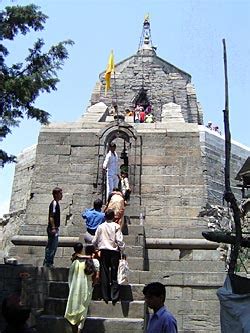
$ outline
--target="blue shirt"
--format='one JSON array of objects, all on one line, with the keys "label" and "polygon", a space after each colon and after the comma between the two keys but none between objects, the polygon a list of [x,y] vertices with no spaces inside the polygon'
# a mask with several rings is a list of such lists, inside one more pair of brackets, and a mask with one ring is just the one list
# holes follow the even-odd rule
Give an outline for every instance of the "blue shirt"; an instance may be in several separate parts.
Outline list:
[{"label": "blue shirt", "polygon": [[105,215],[103,212],[95,210],[96,209],[92,208],[90,209],[86,209],[82,214],[83,219],[87,220],[86,221],[86,226],[87,228],[92,230],[96,230],[99,225],[105,221]]},{"label": "blue shirt", "polygon": [[165,306],[162,306],[157,312],[150,316],[150,317],[147,328],[147,333],[177,333],[178,331],[177,326],[177,322],[173,315],[169,312]]}]

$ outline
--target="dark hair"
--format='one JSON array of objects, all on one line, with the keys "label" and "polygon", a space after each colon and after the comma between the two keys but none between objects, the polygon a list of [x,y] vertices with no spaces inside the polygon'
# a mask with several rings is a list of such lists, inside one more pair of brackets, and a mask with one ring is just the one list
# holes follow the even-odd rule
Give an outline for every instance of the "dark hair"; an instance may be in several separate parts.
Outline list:
[{"label": "dark hair", "polygon": [[31,309],[21,304],[20,296],[16,294],[14,294],[5,298],[2,303],[2,314],[8,324],[16,324],[14,325],[18,327],[24,325],[28,319],[30,315]]},{"label": "dark hair", "polygon": [[92,255],[95,251],[95,246],[90,244],[91,245],[86,245],[85,248],[85,254],[88,255]]},{"label": "dark hair", "polygon": [[121,175],[126,175],[124,176],[128,178],[128,173],[124,171],[121,171]]},{"label": "dark hair", "polygon": [[116,144],[113,142],[112,141],[109,145],[110,149],[111,147],[115,147],[116,149]]},{"label": "dark hair", "polygon": [[96,273],[96,269],[94,263],[92,259],[86,259],[85,262],[85,266],[84,271],[86,275],[91,275],[95,273]]},{"label": "dark hair", "polygon": [[75,244],[73,248],[74,248],[75,253],[81,253],[81,252],[83,249],[83,244],[79,242]]},{"label": "dark hair", "polygon": [[61,191],[62,193],[62,189],[58,187],[55,187],[52,192],[53,197],[54,196],[60,193]]},{"label": "dark hair", "polygon": [[112,191],[121,192],[119,188],[117,187],[116,187],[112,189],[114,190]]},{"label": "dark hair", "polygon": [[115,214],[113,210],[112,209],[108,209],[105,213],[105,219],[108,220],[113,220],[115,216]]},{"label": "dark hair", "polygon": [[102,208],[103,202],[102,200],[98,198],[98,200],[97,198],[94,202],[94,209],[97,210]]},{"label": "dark hair", "polygon": [[158,297],[163,296],[163,301],[165,301],[166,296],[166,292],[165,287],[162,283],[158,282],[154,282],[147,284],[143,289],[143,294],[146,295],[154,296]]}]

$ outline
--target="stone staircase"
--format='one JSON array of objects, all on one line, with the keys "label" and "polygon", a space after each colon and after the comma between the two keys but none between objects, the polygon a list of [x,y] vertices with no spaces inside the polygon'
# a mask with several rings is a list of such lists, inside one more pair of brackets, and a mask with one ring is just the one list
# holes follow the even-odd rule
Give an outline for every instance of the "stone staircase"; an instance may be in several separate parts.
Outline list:
[{"label": "stone staircase", "polygon": [[[98,286],[94,288],[92,301],[89,307],[88,314],[83,331],[85,333],[97,332],[100,333],[104,332],[109,333],[123,332],[140,333],[144,332],[145,305],[142,290],[144,286],[140,281],[140,272],[144,271],[145,265],[144,254],[145,248],[144,227],[138,224],[139,218],[133,220],[129,220],[130,224],[126,225],[124,238],[126,245],[126,252],[131,272],[130,275],[130,285],[126,286],[121,286],[120,300],[114,307],[112,303],[106,304],[101,300],[101,294]],[[61,270],[60,280],[56,280],[56,276],[51,279],[48,283],[48,297],[46,297],[44,304],[44,309],[37,320],[37,328],[40,333],[53,333],[57,332],[64,333],[71,333],[71,328],[67,321],[63,318],[66,306],[68,293],[68,269]],[[49,273],[52,274],[57,269],[54,269]]]},{"label": "stone staircase", "polygon": [[[152,207],[141,207],[139,197],[131,197],[131,205],[126,207],[127,223],[125,233],[126,251],[131,272],[129,280],[131,285],[121,289],[121,301],[114,306],[100,301],[98,291],[95,291],[83,333],[93,332],[114,333],[118,331],[122,333],[131,332],[140,333],[144,332],[147,311],[143,299],[142,288],[149,282],[158,281],[166,285],[166,304],[177,319],[180,333],[204,333],[211,332],[220,333],[219,315],[220,311],[216,291],[223,283],[225,275],[224,263],[219,260],[219,252],[215,250],[216,246],[208,247],[201,235],[202,230],[206,230],[206,225],[196,218],[179,216],[163,217],[162,215],[154,217],[150,214]],[[24,259],[24,264],[32,263],[36,260],[37,277],[33,284],[39,286],[41,274],[44,287],[38,292],[39,306],[35,307],[39,314],[36,319],[37,326],[39,333],[71,333],[71,327],[63,317],[67,299],[68,287],[67,282],[68,270],[72,248],[62,246],[58,248],[55,264],[56,268],[50,269],[41,268],[44,252],[44,243],[39,246],[20,245],[17,250]],[[146,212],[146,217],[144,225],[140,225],[139,216],[140,212]],[[76,237],[78,229],[81,230],[82,223],[73,235]],[[27,253],[33,261],[23,255]],[[40,228],[41,234],[44,233],[44,228]]]},{"label": "stone staircase", "polygon": [[[144,226],[140,224],[138,212],[142,210],[140,206],[127,206],[126,213],[128,217],[125,233],[126,251],[130,269],[130,286],[121,286],[121,299],[114,307],[111,303],[107,305],[101,299],[99,288],[94,289],[93,295],[83,333],[99,332],[104,333],[129,332],[140,333],[144,332],[147,318],[147,310],[143,298],[143,286],[149,282],[158,281],[166,285],[166,304],[178,321],[179,332],[184,333],[220,333],[219,320],[219,304],[215,291],[222,285],[225,276],[224,263],[219,260],[219,252],[213,248],[209,249],[191,248],[152,248],[145,237],[146,221]],[[49,271],[50,277],[48,281],[48,293],[44,303],[44,310],[37,320],[37,326],[39,333],[53,333],[57,332],[64,333],[71,333],[71,327],[63,317],[66,305],[68,292],[68,269],[56,268]],[[181,232],[186,241],[199,240],[201,236],[200,232],[205,227],[199,226],[194,230],[185,229]],[[167,236],[182,236],[177,228],[173,228]],[[167,235],[158,229],[158,234],[153,235],[159,239]],[[166,230],[166,226],[162,229]]]}]

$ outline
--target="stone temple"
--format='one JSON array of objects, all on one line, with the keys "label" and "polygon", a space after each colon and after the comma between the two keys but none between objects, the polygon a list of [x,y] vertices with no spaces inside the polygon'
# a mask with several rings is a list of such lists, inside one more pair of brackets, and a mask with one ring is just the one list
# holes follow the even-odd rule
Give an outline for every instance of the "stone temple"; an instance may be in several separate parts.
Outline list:
[{"label": "stone temple", "polygon": [[[32,321],[36,321],[40,332],[71,332],[63,317],[67,296],[67,275],[73,243],[82,238],[85,229],[81,214],[84,208],[90,207],[97,197],[105,199],[105,178],[101,168],[110,141],[116,142],[121,166],[126,156],[130,183],[132,191],[130,204],[125,211],[127,226],[125,238],[130,274],[130,285],[121,290],[121,301],[114,307],[96,299],[92,301],[84,332],[135,333],[144,332],[146,313],[142,292],[145,283],[159,281],[165,284],[167,294],[166,303],[177,319],[180,332],[220,332],[219,305],[216,295],[216,289],[223,284],[225,273],[225,264],[219,260],[218,244],[206,241],[200,233],[207,228],[207,222],[198,215],[205,203],[221,204],[224,190],[224,136],[203,126],[203,112],[189,74],[157,56],[156,50],[151,43],[150,24],[146,19],[143,24],[143,31],[139,49],[136,53],[115,65],[115,73],[111,77],[111,88],[105,97],[104,70],[100,75],[90,99],[90,105],[79,120],[71,123],[52,123],[41,128],[37,145],[27,149],[19,155],[13,183],[10,211],[2,222],[2,249],[5,256],[14,257],[18,260],[18,266],[0,265],[4,296],[15,289],[21,288],[24,299],[33,307]],[[55,259],[55,269],[42,268],[46,238],[48,206],[52,198],[51,191],[56,186],[62,187],[64,195],[61,204],[61,216],[60,244]],[[249,155],[250,149],[233,141],[231,161],[231,183],[236,187],[235,177]],[[151,105],[155,123],[135,123],[129,111],[133,110],[136,104]],[[235,189],[236,197],[241,198],[240,190]],[[145,217],[142,224],[139,218],[141,213]]]}]

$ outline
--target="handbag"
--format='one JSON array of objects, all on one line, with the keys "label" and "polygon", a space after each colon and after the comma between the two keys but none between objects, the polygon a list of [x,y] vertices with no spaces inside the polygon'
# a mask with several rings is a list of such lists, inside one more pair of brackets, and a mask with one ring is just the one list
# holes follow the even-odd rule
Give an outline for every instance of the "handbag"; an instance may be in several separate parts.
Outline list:
[{"label": "handbag", "polygon": [[118,284],[121,285],[128,285],[129,283],[128,279],[129,275],[129,268],[128,263],[126,259],[120,259],[119,262],[117,277]]}]

